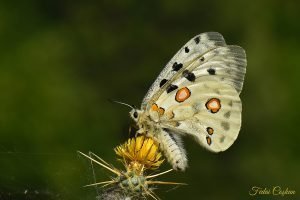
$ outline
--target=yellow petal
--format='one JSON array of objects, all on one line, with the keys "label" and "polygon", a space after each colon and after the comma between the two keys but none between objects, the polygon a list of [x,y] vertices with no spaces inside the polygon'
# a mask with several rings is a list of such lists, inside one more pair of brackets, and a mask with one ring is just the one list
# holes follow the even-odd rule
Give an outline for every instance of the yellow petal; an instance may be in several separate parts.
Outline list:
[{"label": "yellow petal", "polygon": [[[139,137],[128,139],[124,144],[117,147],[115,149],[116,154],[124,159],[130,164],[131,162],[134,163],[138,163],[148,169],[155,169],[159,167],[163,162],[165,160],[161,159],[162,155],[159,151],[158,144],[151,138],[150,138],[143,136],[139,136]],[[132,164],[132,166],[138,166],[140,165]]]}]

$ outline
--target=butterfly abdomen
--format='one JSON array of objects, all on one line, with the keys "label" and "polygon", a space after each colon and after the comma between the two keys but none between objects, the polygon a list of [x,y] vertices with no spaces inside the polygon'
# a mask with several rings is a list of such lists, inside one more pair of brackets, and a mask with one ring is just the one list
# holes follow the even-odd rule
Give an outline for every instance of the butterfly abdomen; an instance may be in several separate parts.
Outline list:
[{"label": "butterfly abdomen", "polygon": [[183,171],[187,168],[187,160],[186,153],[182,145],[181,139],[180,136],[170,133],[169,134],[166,130],[162,130],[161,132],[156,135],[158,142],[159,140],[161,150],[163,151],[165,156],[171,165],[172,165],[173,169]]}]

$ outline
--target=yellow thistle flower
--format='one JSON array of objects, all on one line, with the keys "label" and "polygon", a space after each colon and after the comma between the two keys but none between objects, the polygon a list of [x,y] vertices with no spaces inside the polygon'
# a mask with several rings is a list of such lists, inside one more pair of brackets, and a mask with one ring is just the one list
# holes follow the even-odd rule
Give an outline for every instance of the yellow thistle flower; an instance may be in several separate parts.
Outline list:
[{"label": "yellow thistle flower", "polygon": [[145,199],[145,196],[150,196],[155,200],[159,199],[153,191],[155,187],[152,185],[187,185],[182,183],[159,181],[153,180],[155,178],[164,174],[171,172],[173,169],[168,170],[157,174],[147,175],[146,171],[156,169],[163,163],[162,155],[159,151],[159,147],[157,143],[151,138],[143,136],[139,136],[128,140],[124,144],[120,145],[114,149],[117,155],[121,157],[124,162],[124,165],[127,171],[120,170],[114,167],[95,154],[91,153],[88,155],[78,151],[78,153],[91,160],[92,162],[97,164],[115,174],[115,177],[112,177],[111,180],[93,183],[85,186],[96,186],[103,185],[100,187],[106,187],[112,185],[109,189],[103,191],[101,197],[105,198],[105,195],[109,195],[115,199],[129,197],[129,198],[133,197]]},{"label": "yellow thistle flower", "polygon": [[116,154],[124,159],[127,164],[128,162],[128,167],[132,169],[139,170],[143,171],[143,168],[148,169],[156,169],[165,161],[162,159],[162,155],[159,151],[159,148],[157,142],[156,142],[151,138],[149,138],[144,136],[140,136],[138,137],[132,138],[123,144],[115,148],[115,150]]}]

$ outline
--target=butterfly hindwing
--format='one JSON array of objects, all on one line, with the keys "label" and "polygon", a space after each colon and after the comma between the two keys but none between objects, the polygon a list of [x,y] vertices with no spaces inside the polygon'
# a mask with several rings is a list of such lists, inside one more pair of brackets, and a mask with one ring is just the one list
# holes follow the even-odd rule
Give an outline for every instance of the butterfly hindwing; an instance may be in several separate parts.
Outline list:
[{"label": "butterfly hindwing", "polygon": [[[159,98],[155,105],[164,110],[164,113],[157,114],[162,127],[170,130],[174,133],[191,135],[203,146],[209,150],[215,152],[223,151],[230,147],[238,136],[241,124],[241,103],[237,91],[232,86],[215,81],[212,77],[204,77],[197,82],[178,89],[177,91],[171,94],[166,98],[163,99]],[[154,116],[154,112],[150,110],[150,116]],[[179,97],[181,94],[181,100]]]}]

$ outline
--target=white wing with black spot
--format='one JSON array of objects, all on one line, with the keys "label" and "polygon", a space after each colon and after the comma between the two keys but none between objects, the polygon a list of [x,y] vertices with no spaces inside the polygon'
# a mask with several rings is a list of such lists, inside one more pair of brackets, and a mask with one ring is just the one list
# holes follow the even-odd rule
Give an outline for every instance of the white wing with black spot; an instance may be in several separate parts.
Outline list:
[{"label": "white wing with black spot", "polygon": [[159,91],[161,87],[167,83],[173,77],[182,69],[186,68],[189,64],[198,58],[202,55],[218,47],[222,47],[226,45],[225,41],[222,35],[216,32],[209,32],[203,33],[198,35],[193,38],[182,47],[172,58],[161,72],[157,78],[148,91],[143,100],[141,108],[145,109],[150,99],[154,97],[152,96]]},{"label": "white wing with black spot", "polygon": [[[160,98],[163,93],[169,93],[174,90],[178,89],[179,85],[186,81],[193,82],[197,79],[203,76],[213,76],[216,80],[233,86],[239,94],[241,92],[246,71],[246,56],[245,52],[241,47],[232,45],[226,45],[226,44],[222,36],[218,33],[211,32],[213,33],[206,33],[198,35],[191,40],[174,56],[161,73],[148,92],[143,101],[141,108],[147,110],[156,100]],[[196,38],[203,39],[203,41],[198,43],[195,42]],[[178,68],[174,67],[174,63],[176,64],[180,63],[182,65]],[[184,50],[189,47],[189,52]]]}]

